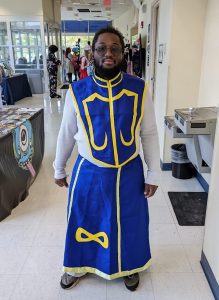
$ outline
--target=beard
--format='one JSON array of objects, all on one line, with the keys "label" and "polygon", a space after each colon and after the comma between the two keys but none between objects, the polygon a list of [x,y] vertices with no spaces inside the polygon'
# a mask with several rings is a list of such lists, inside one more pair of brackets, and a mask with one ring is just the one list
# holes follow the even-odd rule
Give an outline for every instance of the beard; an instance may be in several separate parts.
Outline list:
[{"label": "beard", "polygon": [[100,77],[105,79],[109,80],[115,77],[116,77],[116,76],[121,70],[121,63],[120,63],[114,67],[110,69],[109,68],[105,68],[102,66],[100,66],[94,59],[94,65],[96,74]]}]

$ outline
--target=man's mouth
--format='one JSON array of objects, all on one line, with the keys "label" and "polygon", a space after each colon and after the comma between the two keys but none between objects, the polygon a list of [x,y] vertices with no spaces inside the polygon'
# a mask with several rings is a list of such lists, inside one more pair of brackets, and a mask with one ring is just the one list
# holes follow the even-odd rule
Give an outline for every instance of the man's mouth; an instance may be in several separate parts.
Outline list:
[{"label": "man's mouth", "polygon": [[104,59],[103,62],[103,64],[108,65],[114,65],[115,63],[113,59]]}]

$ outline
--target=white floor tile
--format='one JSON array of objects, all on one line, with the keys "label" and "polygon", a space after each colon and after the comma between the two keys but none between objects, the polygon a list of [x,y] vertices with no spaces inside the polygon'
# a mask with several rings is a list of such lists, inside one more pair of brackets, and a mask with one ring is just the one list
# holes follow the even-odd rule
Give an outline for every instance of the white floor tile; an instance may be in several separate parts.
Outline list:
[{"label": "white floor tile", "polygon": [[60,289],[59,282],[60,278],[53,273],[49,275],[42,274],[38,275],[19,275],[11,300],[40,300],[58,300],[59,291]]},{"label": "white floor tile", "polygon": [[181,243],[180,240],[178,232],[176,228],[175,224],[150,224],[150,238],[151,244],[156,245],[178,245]]},{"label": "white floor tile", "polygon": [[194,245],[186,246],[185,245],[183,246],[186,252],[186,255],[188,259],[190,264],[193,271],[193,272],[202,273],[203,273],[203,270],[200,263],[201,257],[202,247],[200,246],[196,246]]},{"label": "white floor tile", "polygon": [[[28,247],[32,246],[34,240],[38,229],[39,224],[35,224],[31,225],[24,223],[26,222],[23,223],[27,225],[17,225],[10,222],[9,223],[5,222],[7,223],[0,224],[0,241],[0,247],[4,247],[19,246]],[[1,226],[1,225],[5,225],[3,226]]]},{"label": "white floor tile", "polygon": [[181,273],[192,272],[192,269],[190,265],[184,249],[181,245],[162,246],[158,245],[160,246],[153,246],[151,250],[152,254],[152,264],[150,268],[150,272],[155,273],[174,273],[178,272]]},{"label": "white floor tile", "polygon": [[40,227],[33,244],[34,247],[38,246],[40,247],[44,246],[59,247],[63,247],[65,240],[66,230],[66,226],[62,225],[53,225],[55,224],[45,226],[45,223],[43,223]]},{"label": "white floor tile", "polygon": [[63,247],[56,247],[52,246],[48,247],[41,247],[37,246],[39,247],[32,247],[30,251],[29,255],[21,271],[21,274],[29,274],[33,275],[46,274],[52,274],[56,273],[58,274],[62,272],[63,254]]},{"label": "white floor tile", "polygon": [[17,275],[15,274],[20,274],[22,268],[29,255],[30,249],[29,247],[22,247],[14,246],[13,244],[9,247],[10,246],[0,248],[0,274],[12,274]]},{"label": "white floor tile", "polygon": [[204,234],[204,226],[181,226],[177,225],[177,230],[179,233],[180,239],[183,245],[197,245],[202,246],[203,242]]},{"label": "white floor tile", "polygon": [[150,224],[174,224],[174,221],[169,209],[168,206],[159,206],[153,205],[152,207],[149,203],[149,208]]},{"label": "white floor tile", "polygon": [[[155,300],[194,300],[201,300],[214,299],[210,298],[211,294],[207,288],[203,288],[205,295],[201,293],[199,284],[201,283],[194,273],[151,273],[152,281],[154,292]],[[207,297],[208,298],[202,298]]]},{"label": "white floor tile", "polygon": [[18,278],[18,275],[13,274],[11,275],[0,275],[0,299],[5,300],[10,300],[15,288],[16,282]]},{"label": "white floor tile", "polygon": [[154,196],[149,198],[148,201],[148,203],[150,207],[155,206],[167,206],[166,200],[165,199],[164,194],[161,188],[162,187],[158,187],[158,188]]}]

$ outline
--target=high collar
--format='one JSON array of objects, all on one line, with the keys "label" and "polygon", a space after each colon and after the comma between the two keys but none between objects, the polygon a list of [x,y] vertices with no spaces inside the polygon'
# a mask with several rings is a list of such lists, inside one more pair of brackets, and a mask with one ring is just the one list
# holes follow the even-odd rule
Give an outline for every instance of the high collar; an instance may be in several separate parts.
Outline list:
[{"label": "high collar", "polygon": [[123,75],[121,71],[113,78],[109,80],[107,80],[97,76],[94,71],[92,75],[92,77],[96,84],[102,87],[107,88],[110,86],[113,87],[121,82],[123,78]]}]

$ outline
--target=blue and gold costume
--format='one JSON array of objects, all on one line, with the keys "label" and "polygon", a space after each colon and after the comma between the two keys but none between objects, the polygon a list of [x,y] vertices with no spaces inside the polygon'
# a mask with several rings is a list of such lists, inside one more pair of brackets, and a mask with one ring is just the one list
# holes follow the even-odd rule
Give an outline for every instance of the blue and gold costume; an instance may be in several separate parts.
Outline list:
[{"label": "blue and gold costume", "polygon": [[68,203],[68,224],[64,262],[64,272],[91,272],[107,279],[113,279],[144,270],[149,266],[151,257],[150,253],[148,227],[149,222],[147,201],[144,197],[144,179],[142,162],[138,154],[139,130],[144,111],[144,102],[146,94],[146,87],[144,81],[126,74],[120,73],[113,80],[104,80],[94,75],[75,83],[70,87],[77,115],[83,128],[92,160],[92,163],[79,155],[73,170]]}]

